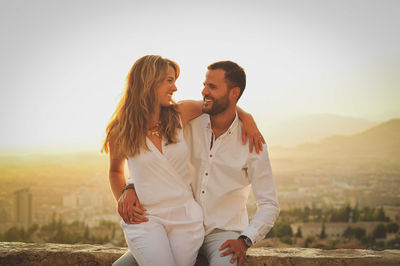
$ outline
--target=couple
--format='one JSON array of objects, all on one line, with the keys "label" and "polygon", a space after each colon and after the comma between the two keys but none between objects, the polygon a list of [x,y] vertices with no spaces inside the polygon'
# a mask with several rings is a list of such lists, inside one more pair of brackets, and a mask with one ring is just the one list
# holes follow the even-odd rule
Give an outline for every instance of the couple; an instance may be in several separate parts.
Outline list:
[{"label": "couple", "polygon": [[[217,62],[208,66],[203,92],[203,101],[191,101],[173,102],[172,95],[176,90],[175,83],[180,71],[179,67],[174,61],[150,54],[141,58],[135,62],[128,75],[124,94],[107,129],[107,134],[103,149],[110,154],[110,185],[118,204],[118,211],[123,219],[121,223],[129,249],[114,265],[194,265],[198,251],[206,257],[210,265],[223,265],[242,264],[248,247],[262,239],[273,225],[279,210],[267,149],[251,116],[235,105],[244,90],[246,82],[244,70],[234,62],[228,61]],[[249,225],[246,207],[247,198],[251,187],[258,206],[257,212]],[[124,176],[124,163],[126,159],[130,173],[127,185]],[[244,144],[249,134],[249,148]],[[257,152],[252,152],[253,145]]]}]

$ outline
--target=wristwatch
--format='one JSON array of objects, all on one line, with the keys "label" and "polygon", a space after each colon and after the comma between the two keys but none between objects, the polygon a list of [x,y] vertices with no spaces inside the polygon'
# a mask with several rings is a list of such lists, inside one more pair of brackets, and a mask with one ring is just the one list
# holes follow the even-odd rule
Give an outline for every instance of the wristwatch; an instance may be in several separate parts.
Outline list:
[{"label": "wristwatch", "polygon": [[252,246],[252,242],[251,239],[244,235],[241,235],[237,238],[239,239],[243,239],[245,244],[246,244],[247,248],[248,248]]}]

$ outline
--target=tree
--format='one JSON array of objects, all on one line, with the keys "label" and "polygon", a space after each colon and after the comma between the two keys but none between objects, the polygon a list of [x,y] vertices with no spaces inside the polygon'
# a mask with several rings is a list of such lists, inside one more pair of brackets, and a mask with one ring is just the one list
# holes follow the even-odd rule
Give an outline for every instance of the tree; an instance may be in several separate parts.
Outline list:
[{"label": "tree", "polygon": [[305,248],[308,248],[310,244],[314,241],[314,238],[312,237],[307,237],[304,245]]},{"label": "tree", "polygon": [[351,213],[352,213],[352,209],[349,204],[347,204],[344,209],[343,212],[344,212],[343,217],[344,222],[349,222]]},{"label": "tree", "polygon": [[275,237],[275,226],[266,234],[265,238],[271,238]]},{"label": "tree", "polygon": [[56,230],[57,222],[56,218],[56,214],[57,213],[53,212],[52,217],[52,221],[49,227],[49,228],[51,231],[55,231]]},{"label": "tree", "polygon": [[376,214],[375,216],[375,220],[378,221],[389,221],[389,220],[388,216],[387,218],[384,211],[382,207],[378,209]]},{"label": "tree", "polygon": [[109,241],[109,236],[107,235],[102,239],[102,243],[100,244],[104,244],[109,242],[110,240]]},{"label": "tree", "polygon": [[350,218],[350,214],[352,213],[352,210],[349,204],[346,205],[338,209],[335,209],[331,210],[331,217],[330,221],[333,222],[348,222]]},{"label": "tree", "polygon": [[299,238],[303,238],[302,237],[301,227],[298,227],[297,230],[297,232],[295,236]]},{"label": "tree", "polygon": [[309,207],[307,206],[305,206],[304,209],[304,213],[303,215],[302,222],[307,222],[309,221],[310,211],[311,211]]},{"label": "tree", "polygon": [[292,244],[292,240],[291,237],[286,235],[286,236],[281,237],[280,240],[282,242],[290,245]]},{"label": "tree", "polygon": [[366,235],[366,230],[364,228],[356,227],[353,230],[353,234],[355,238],[361,241]]},{"label": "tree", "polygon": [[64,243],[65,241],[65,234],[64,227],[61,221],[61,219],[57,225],[56,232],[52,239],[55,243]]},{"label": "tree", "polygon": [[355,235],[354,234],[353,230],[351,226],[347,227],[343,234],[343,237],[350,238],[351,238]]},{"label": "tree", "polygon": [[399,225],[398,224],[394,222],[390,222],[387,226],[387,232],[390,233],[394,233],[398,232],[399,228]]},{"label": "tree", "polygon": [[353,222],[358,222],[360,218],[360,211],[358,210],[358,206],[357,204],[353,210],[352,215]]},{"label": "tree", "polygon": [[359,219],[362,221],[375,221],[374,212],[375,210],[368,207],[364,207],[362,212],[363,214],[363,216]]},{"label": "tree", "polygon": [[280,238],[284,236],[287,236],[292,237],[293,235],[292,229],[291,228],[290,223],[286,222],[279,222],[281,223],[276,223],[274,227],[275,235]]},{"label": "tree", "polygon": [[398,248],[400,245],[400,237],[397,237],[397,238],[389,240],[388,242],[387,240],[387,244],[386,248],[391,249],[398,249]]},{"label": "tree", "polygon": [[325,223],[323,223],[320,235],[319,234],[320,239],[322,239],[326,238],[325,225]]},{"label": "tree", "polygon": [[23,236],[25,233],[23,228],[19,228],[15,226],[14,226],[10,228],[4,233],[4,235],[5,241],[10,242],[16,242],[14,241],[20,242],[24,241]]},{"label": "tree", "polygon": [[112,227],[112,232],[111,239],[114,239],[116,230],[115,225],[113,222]]},{"label": "tree", "polygon": [[373,231],[373,237],[374,239],[381,238],[386,238],[387,230],[385,225],[383,224],[378,224],[376,228]]},{"label": "tree", "polygon": [[88,225],[86,225],[84,230],[84,234],[83,239],[87,241],[89,240],[90,233]]},{"label": "tree", "polygon": [[32,235],[33,234],[39,229],[39,225],[38,224],[34,224],[30,226],[27,231],[28,235]]}]

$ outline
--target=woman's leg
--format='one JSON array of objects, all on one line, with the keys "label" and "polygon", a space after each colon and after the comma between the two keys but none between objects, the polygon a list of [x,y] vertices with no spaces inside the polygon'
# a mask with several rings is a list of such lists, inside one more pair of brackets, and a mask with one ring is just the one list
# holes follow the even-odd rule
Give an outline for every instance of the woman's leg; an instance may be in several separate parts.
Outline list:
[{"label": "woman's leg", "polygon": [[127,224],[123,221],[120,222],[124,232],[126,241],[131,252],[140,266],[148,266],[159,265],[174,266],[175,264],[174,258],[172,254],[169,241],[165,229],[162,225],[151,220],[140,224]]},{"label": "woman's leg", "polygon": [[138,264],[135,259],[133,255],[129,249],[127,252],[115,261],[112,265],[113,266],[138,266]]},{"label": "woman's leg", "polygon": [[186,266],[195,264],[198,252],[203,242],[204,236],[203,216],[201,207],[192,199],[186,203],[183,209],[183,214],[181,209],[174,211],[176,217],[183,216],[187,223],[183,222],[174,224],[167,225],[167,231],[170,243],[172,253],[174,257],[175,261],[178,266]]},{"label": "woman's leg", "polygon": [[199,224],[183,225],[177,225],[172,228],[171,229],[168,235],[171,249],[175,261],[177,266],[185,266],[194,265],[200,248],[203,242],[204,236],[204,231],[203,224]]}]

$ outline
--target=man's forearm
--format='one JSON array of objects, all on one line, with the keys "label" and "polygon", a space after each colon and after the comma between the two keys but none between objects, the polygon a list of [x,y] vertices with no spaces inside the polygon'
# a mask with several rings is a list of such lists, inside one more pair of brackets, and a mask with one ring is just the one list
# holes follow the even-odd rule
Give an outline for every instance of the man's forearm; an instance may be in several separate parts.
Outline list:
[{"label": "man's forearm", "polygon": [[268,153],[266,145],[261,153],[257,155],[256,154],[252,154],[248,162],[248,176],[251,181],[254,197],[258,206],[258,210],[247,228],[243,233],[251,239],[254,243],[263,238],[272,227],[279,213],[279,205],[271,167]]},{"label": "man's forearm", "polygon": [[270,231],[274,224],[279,214],[279,205],[277,201],[273,201],[263,204],[259,204],[258,209],[252,220],[250,221],[249,226],[241,233],[248,237],[252,240],[253,244],[264,238],[266,234]]}]

